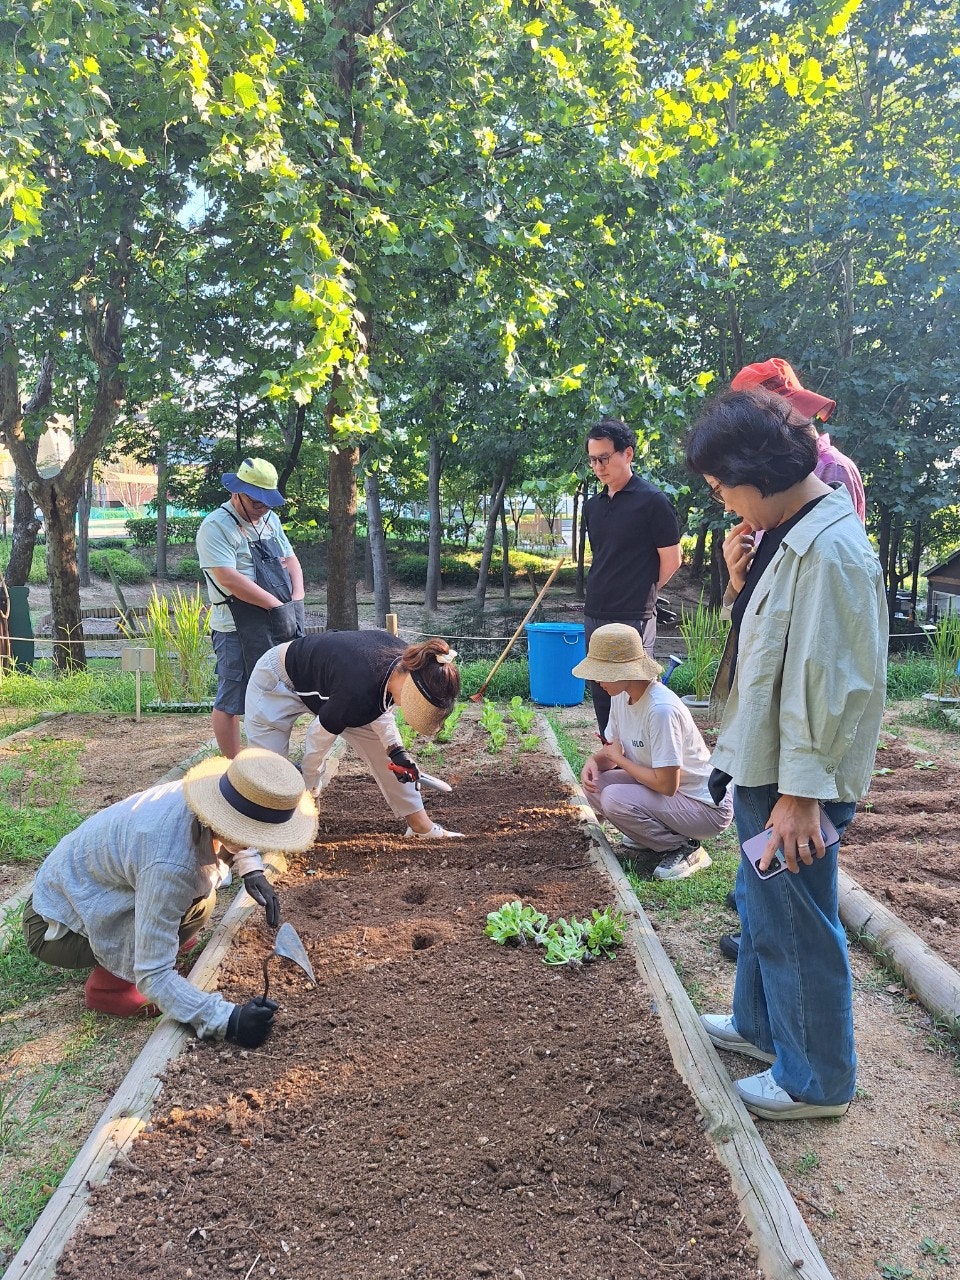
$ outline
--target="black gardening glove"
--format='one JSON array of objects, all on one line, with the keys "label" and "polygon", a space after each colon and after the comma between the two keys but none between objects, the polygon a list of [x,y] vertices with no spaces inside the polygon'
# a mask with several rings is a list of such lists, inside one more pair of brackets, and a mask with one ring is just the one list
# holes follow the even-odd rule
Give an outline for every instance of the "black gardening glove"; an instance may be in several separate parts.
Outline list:
[{"label": "black gardening glove", "polygon": [[264,908],[267,925],[271,928],[276,928],[280,922],[280,905],[278,896],[263,871],[256,870],[248,873],[243,876],[245,888],[253,900]]},{"label": "black gardening glove", "polygon": [[396,746],[388,754],[391,762],[388,767],[402,782],[415,784],[417,790],[420,790],[419,778],[420,776],[418,768],[403,746]]},{"label": "black gardening glove", "polygon": [[296,623],[296,634],[298,638],[305,635],[306,620],[305,603],[305,599],[292,601]]},{"label": "black gardening glove", "polygon": [[266,1040],[271,1031],[275,1013],[280,1006],[272,1000],[261,996],[252,999],[242,1006],[234,1006],[228,1024],[226,1039],[234,1042],[245,1048],[256,1048]]}]

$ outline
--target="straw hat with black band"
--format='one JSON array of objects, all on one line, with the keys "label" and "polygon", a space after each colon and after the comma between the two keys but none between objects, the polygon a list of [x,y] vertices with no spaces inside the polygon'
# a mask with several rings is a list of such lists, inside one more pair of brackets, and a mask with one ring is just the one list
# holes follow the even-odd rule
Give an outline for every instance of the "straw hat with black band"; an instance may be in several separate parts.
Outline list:
[{"label": "straw hat with black band", "polygon": [[571,669],[575,677],[608,683],[627,681],[656,681],[662,673],[662,667],[644,652],[641,635],[636,628],[623,623],[610,623],[597,628],[590,637],[587,657]]},{"label": "straw hat with black band", "polygon": [[201,823],[229,844],[287,853],[300,852],[309,848],[316,838],[318,819],[316,803],[304,788],[302,774],[285,758],[264,748],[247,747],[232,760],[221,757],[210,758],[192,767],[183,779],[184,800]]}]

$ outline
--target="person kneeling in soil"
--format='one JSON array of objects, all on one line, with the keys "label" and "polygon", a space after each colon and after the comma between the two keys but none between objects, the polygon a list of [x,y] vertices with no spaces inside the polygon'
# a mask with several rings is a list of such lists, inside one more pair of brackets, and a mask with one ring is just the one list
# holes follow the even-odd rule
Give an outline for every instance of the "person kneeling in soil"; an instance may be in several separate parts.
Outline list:
[{"label": "person kneeling in soil", "polygon": [[661,667],[645,653],[639,631],[625,624],[615,623],[599,627],[590,637],[588,656],[573,669],[574,676],[595,680],[612,697],[605,745],[588,758],[580,775],[588,800],[599,817],[604,818],[624,834],[624,847],[662,855],[653,875],[660,880],[682,880],[711,865],[711,859],[699,841],[722,833],[732,822],[732,801],[725,797],[719,806],[714,803],[707,786],[710,771],[708,750],[687,706],[659,680]]},{"label": "person kneeling in soil", "polygon": [[264,907],[267,924],[275,928],[280,918],[278,897],[264,874],[259,847],[286,853],[301,852],[314,844],[317,826],[316,806],[295,767],[274,752],[245,748],[231,761],[218,756],[199,763],[180,781],[156,785],[94,814],[61,840],[41,865],[22,917],[28,951],[42,962],[65,969],[95,966],[85,985],[86,1008],[119,1016],[164,1013],[193,1026],[202,1039],[228,1039],[246,1047],[257,1047],[269,1035],[277,1004],[260,996],[236,1006],[215,992],[202,992],[175,971],[178,952],[188,951],[213,911],[217,890],[231,864],[253,899]]},{"label": "person kneeling in soil", "polygon": [[316,797],[324,784],[324,764],[339,735],[363,758],[394,815],[408,824],[404,835],[430,838],[461,837],[459,832],[448,831],[427,816],[419,788],[419,770],[403,746],[393,707],[398,706],[411,728],[426,736],[436,735],[453,708],[461,685],[454,654],[445,640],[435,639],[413,646],[383,630],[321,632],[271,648],[256,664],[247,687],[244,726],[248,742],[288,756],[292,728],[304,712],[313,712],[316,717],[307,730],[302,759],[303,782]]}]

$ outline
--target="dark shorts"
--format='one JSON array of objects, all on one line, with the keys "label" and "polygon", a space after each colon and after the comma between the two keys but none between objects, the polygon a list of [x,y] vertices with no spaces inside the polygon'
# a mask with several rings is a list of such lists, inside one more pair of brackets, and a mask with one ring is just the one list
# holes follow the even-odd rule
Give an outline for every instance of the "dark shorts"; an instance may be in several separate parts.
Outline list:
[{"label": "dark shorts", "polygon": [[211,638],[216,660],[217,690],[214,708],[226,714],[238,716],[244,713],[247,678],[240,640],[236,633],[212,631]]}]

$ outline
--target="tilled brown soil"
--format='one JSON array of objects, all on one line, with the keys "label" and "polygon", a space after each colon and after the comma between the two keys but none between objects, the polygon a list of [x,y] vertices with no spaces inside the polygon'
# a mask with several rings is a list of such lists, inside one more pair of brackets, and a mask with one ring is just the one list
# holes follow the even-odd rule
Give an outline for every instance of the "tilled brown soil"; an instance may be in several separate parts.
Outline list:
[{"label": "tilled brown soil", "polygon": [[[436,818],[467,833],[466,840],[433,843],[401,839],[374,786],[349,765],[325,793],[317,848],[292,867],[282,888],[283,912],[305,941],[319,981],[316,990],[287,962],[271,962],[271,993],[282,1002],[274,1034],[258,1052],[194,1041],[170,1070],[151,1126],[94,1199],[94,1209],[60,1261],[61,1275],[191,1277],[231,1275],[305,1280],[317,1277],[604,1277],[756,1277],[756,1257],[730,1184],[701,1130],[696,1106],[672,1065],[659,1024],[628,954],[574,971],[550,970],[537,950],[500,948],[482,935],[486,913],[517,897],[556,917],[607,905],[611,889],[587,861],[587,846],[552,765],[532,756],[479,763],[474,726],[464,724],[464,746],[446,748],[444,772],[455,793],[428,802]],[[240,1001],[261,989],[270,936],[260,923],[243,930],[222,978],[225,994]]]},{"label": "tilled brown soil", "polygon": [[921,754],[886,737],[876,759],[875,774],[867,800],[862,803],[841,844],[841,866],[869,893],[897,915],[950,965],[960,970],[960,769],[945,761]]}]

